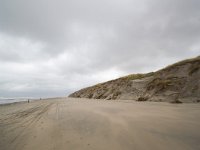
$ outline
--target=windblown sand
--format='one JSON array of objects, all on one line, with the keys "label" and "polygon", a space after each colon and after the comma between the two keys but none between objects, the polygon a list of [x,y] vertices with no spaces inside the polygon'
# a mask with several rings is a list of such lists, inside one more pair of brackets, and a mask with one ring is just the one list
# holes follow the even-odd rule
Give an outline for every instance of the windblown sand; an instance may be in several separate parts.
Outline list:
[{"label": "windblown sand", "polygon": [[200,104],[176,104],[148,102],[120,101],[90,100],[80,99],[60,98],[62,99],[54,99],[35,101],[28,103],[19,103],[0,106],[0,149],[3,150],[200,150]]}]

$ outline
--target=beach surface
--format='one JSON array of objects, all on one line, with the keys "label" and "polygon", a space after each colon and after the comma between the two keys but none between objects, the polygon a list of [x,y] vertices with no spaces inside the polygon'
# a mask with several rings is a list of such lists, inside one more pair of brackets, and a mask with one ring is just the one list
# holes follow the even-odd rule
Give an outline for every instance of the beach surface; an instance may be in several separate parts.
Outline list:
[{"label": "beach surface", "polygon": [[0,105],[0,149],[3,150],[171,150],[200,150],[200,104],[173,104],[161,102],[139,102],[123,100],[110,101],[102,100],[72,99],[73,98],[59,98],[55,99],[41,100],[36,101],[15,103],[16,104]]}]

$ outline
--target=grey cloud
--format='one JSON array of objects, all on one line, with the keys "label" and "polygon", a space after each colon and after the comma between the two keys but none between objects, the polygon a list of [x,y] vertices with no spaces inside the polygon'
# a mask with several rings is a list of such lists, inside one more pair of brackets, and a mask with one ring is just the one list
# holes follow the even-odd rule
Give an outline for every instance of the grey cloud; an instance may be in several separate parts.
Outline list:
[{"label": "grey cloud", "polygon": [[8,0],[0,0],[0,7],[0,83],[1,95],[8,96],[17,96],[21,95],[32,96],[36,95],[43,96],[63,95],[83,87],[131,73],[154,71],[179,60],[195,56],[200,54],[200,32],[199,28],[200,24],[200,1],[196,0],[170,0],[166,1],[156,0],[148,1],[150,0],[104,0],[100,1],[94,0],[87,0],[83,1],[79,0],[29,0],[18,0],[14,1]]}]

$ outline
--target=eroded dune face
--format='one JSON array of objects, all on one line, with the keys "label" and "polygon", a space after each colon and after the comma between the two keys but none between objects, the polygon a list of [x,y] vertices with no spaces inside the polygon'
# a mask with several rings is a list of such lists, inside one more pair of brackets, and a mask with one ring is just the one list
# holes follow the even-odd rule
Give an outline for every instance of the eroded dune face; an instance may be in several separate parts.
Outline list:
[{"label": "eroded dune face", "polygon": [[117,79],[103,83],[90,87],[81,90],[71,94],[68,96],[71,97],[89,98],[98,99],[129,99],[145,101],[158,101],[181,102],[200,102],[200,56],[195,58],[182,61],[169,66],[156,72],[149,73],[145,74],[136,74],[130,75]]}]

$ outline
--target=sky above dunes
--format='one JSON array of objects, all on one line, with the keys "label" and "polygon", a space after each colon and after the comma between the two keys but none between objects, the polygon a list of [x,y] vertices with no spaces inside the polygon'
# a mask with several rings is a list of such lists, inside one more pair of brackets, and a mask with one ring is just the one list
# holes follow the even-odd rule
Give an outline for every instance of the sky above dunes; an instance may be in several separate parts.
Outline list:
[{"label": "sky above dunes", "polygon": [[84,87],[132,73],[143,73],[157,70],[170,64],[183,59],[193,57],[200,55],[200,0],[95,0],[4,0],[0,0],[0,97],[42,97],[65,96],[74,91]]}]

